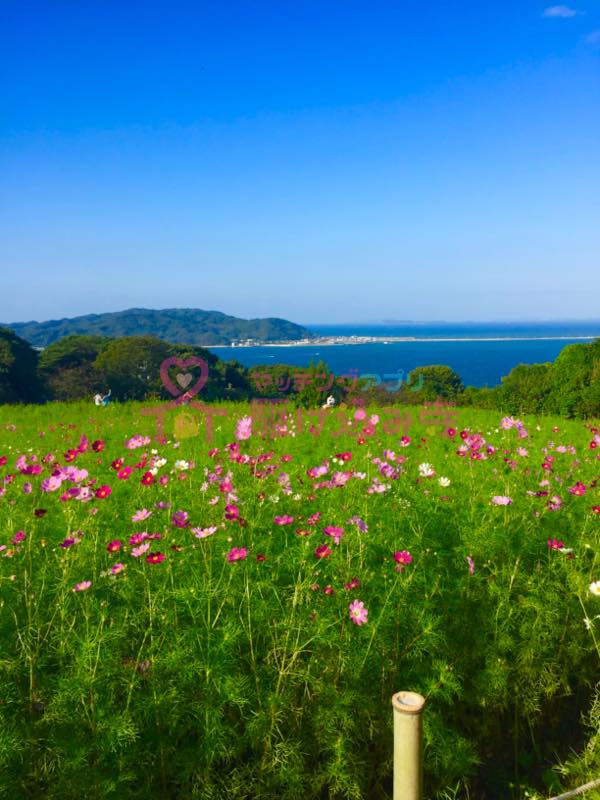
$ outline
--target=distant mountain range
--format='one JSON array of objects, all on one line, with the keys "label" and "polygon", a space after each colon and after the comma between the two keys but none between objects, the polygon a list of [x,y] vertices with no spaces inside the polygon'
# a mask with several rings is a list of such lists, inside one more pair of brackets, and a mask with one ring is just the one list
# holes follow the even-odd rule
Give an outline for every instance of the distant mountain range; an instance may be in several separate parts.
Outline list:
[{"label": "distant mountain range", "polygon": [[158,310],[133,308],[123,311],[90,315],[40,322],[34,321],[9,323],[5,326],[36,347],[44,347],[68,335],[101,335],[109,337],[140,335],[152,335],[170,342],[207,346],[228,345],[250,339],[258,342],[275,341],[289,341],[314,338],[314,334],[304,327],[280,318],[240,319],[220,312],[195,309],[170,309]]}]

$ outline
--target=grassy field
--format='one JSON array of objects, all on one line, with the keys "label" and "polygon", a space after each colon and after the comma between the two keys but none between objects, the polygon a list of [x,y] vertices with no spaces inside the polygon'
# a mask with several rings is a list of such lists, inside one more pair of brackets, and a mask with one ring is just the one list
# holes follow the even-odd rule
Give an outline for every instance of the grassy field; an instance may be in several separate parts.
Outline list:
[{"label": "grassy field", "polygon": [[0,798],[253,798],[351,798],[373,800],[391,796],[391,694],[403,688],[426,695],[424,723],[426,798],[536,798],[597,774],[600,707],[596,693],[600,628],[600,437],[591,424],[546,418],[518,420],[471,409],[420,408],[314,411],[227,404],[204,409],[128,404],[97,408],[84,404],[0,408]]}]

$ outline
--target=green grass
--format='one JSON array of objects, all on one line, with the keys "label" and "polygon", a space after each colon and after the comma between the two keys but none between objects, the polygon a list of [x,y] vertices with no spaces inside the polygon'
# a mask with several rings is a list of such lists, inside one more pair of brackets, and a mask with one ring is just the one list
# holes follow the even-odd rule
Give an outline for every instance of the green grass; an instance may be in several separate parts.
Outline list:
[{"label": "green grass", "polygon": [[[527,438],[501,428],[494,412],[453,409],[437,419],[431,410],[400,408],[401,426],[392,425],[391,409],[373,409],[382,419],[365,432],[350,408],[325,414],[322,432],[318,412],[295,412],[275,437],[260,437],[256,407],[228,404],[213,407],[211,441],[201,411],[163,406],[166,440],[127,450],[124,442],[135,434],[156,436],[156,419],[139,403],[97,409],[88,404],[0,407],[0,484],[11,473],[0,501],[0,770],[0,798],[290,798],[382,798],[391,796],[391,695],[402,688],[420,692],[428,699],[424,719],[426,797],[502,798],[541,795],[591,775],[598,767],[596,703],[600,601],[588,587],[600,577],[599,448],[590,448],[594,433],[584,423],[545,418],[524,420]],[[255,417],[253,437],[239,442],[240,453],[263,461],[231,458],[236,421],[249,413]],[[51,492],[41,489],[58,464],[88,471]],[[481,460],[457,455],[462,430],[482,435]],[[154,536],[147,551],[134,558],[130,536],[143,531]],[[365,624],[353,625],[348,606],[359,599],[369,611]],[[150,486],[140,482],[154,458],[166,458]],[[16,463],[23,454],[42,474],[21,474]],[[75,486],[88,487],[90,500],[60,497]],[[68,463],[64,454],[79,447],[83,435],[91,446]],[[118,458],[133,470],[122,480],[111,465]],[[344,528],[338,544],[322,530],[329,525]],[[187,526],[174,527],[172,514],[186,511]],[[311,477],[306,471],[328,462],[326,475]],[[153,512],[144,522],[130,519],[141,508]],[[246,558],[228,561],[233,547],[246,551]],[[217,532],[200,539],[193,532],[213,526]],[[420,464],[432,464],[434,476],[420,475]],[[558,511],[547,507],[553,494],[562,500]],[[493,505],[494,496],[511,497],[510,505]],[[94,497],[101,485],[112,489],[107,498]],[[150,552],[165,555],[157,564],[146,561]],[[329,545],[329,557],[314,556],[321,545]],[[117,553],[106,549],[115,539],[123,544]],[[348,452],[353,458],[335,463],[336,454]],[[553,540],[565,542],[563,551],[547,546]],[[274,518],[287,516],[294,522],[278,525]],[[97,439],[105,446],[96,453],[90,444]],[[585,494],[568,492],[580,482]],[[551,471],[541,466],[552,455]],[[85,580],[90,588],[72,591]]]}]

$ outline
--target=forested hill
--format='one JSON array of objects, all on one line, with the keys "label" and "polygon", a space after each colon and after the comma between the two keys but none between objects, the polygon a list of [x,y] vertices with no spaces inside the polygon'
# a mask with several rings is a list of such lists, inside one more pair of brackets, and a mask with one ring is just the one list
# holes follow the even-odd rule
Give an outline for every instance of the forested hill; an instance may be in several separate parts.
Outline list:
[{"label": "forested hill", "polygon": [[302,326],[280,318],[244,319],[233,317],[220,312],[195,309],[130,309],[122,311],[55,320],[8,323],[8,327],[34,346],[44,347],[70,334],[89,335],[93,334],[114,337],[134,335],[152,335],[173,343],[181,343],[207,346],[218,345],[229,345],[233,341],[251,339],[259,341],[289,341],[312,337],[312,333]]}]

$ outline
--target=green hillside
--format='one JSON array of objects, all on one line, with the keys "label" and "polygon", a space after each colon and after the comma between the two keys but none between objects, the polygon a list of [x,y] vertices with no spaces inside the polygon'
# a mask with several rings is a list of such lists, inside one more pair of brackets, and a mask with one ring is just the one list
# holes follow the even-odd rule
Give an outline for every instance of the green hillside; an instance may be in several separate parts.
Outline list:
[{"label": "green hillside", "polygon": [[304,327],[280,318],[244,319],[233,317],[217,311],[207,311],[199,309],[170,309],[158,310],[134,308],[122,311],[39,322],[35,321],[8,323],[9,328],[36,347],[44,347],[70,334],[89,335],[99,335],[111,337],[138,335],[152,335],[171,342],[206,346],[227,345],[236,340],[254,339],[260,341],[288,341],[312,337],[311,333]]}]

